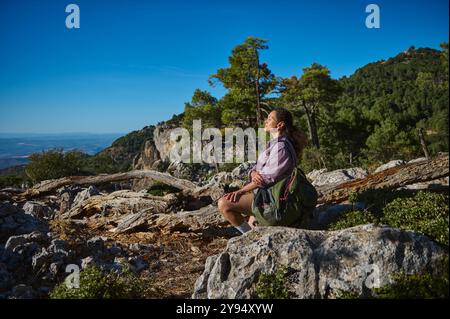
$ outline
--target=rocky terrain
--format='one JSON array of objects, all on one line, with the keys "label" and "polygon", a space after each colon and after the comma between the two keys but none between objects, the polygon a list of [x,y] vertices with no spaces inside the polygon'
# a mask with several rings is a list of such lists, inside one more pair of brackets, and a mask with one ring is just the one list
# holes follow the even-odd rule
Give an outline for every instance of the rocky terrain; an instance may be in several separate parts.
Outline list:
[{"label": "rocky terrain", "polygon": [[[367,187],[388,186],[392,188],[448,190],[448,155],[444,154],[430,162],[421,159],[408,163],[398,161],[382,167],[372,174],[360,168],[352,168],[329,172],[323,170],[310,172],[308,176],[316,186],[322,199],[313,214],[311,231],[284,227],[265,228],[261,227],[242,236],[221,217],[217,210],[216,202],[227,187],[239,187],[244,183],[251,163],[243,163],[232,171],[215,174],[207,181],[202,183],[182,179],[184,175],[151,172],[164,150],[149,142],[140,157],[135,160],[139,172],[106,177],[98,176],[89,183],[79,178],[67,178],[56,181],[46,181],[27,190],[0,190],[0,298],[48,298],[50,291],[67,276],[66,267],[72,263],[83,269],[92,264],[105,270],[119,270],[127,267],[140,276],[151,278],[159,292],[158,298],[255,298],[255,284],[259,274],[273,272],[280,264],[288,268],[288,286],[292,298],[337,298],[341,291],[352,291],[363,297],[368,293],[364,285],[374,266],[380,275],[378,279],[380,286],[389,283],[391,274],[401,271],[407,273],[433,272],[437,260],[448,252],[446,248],[422,235],[385,226],[365,225],[337,231],[325,231],[325,226],[338,215],[354,206],[365,207],[365,202],[350,204],[342,194],[343,190],[363,189]],[[150,185],[156,181],[168,181],[178,187],[179,191],[153,195],[147,191],[148,185],[141,181],[146,178]],[[127,179],[133,177],[129,187],[117,187],[117,180]],[[413,171],[416,178],[410,178]]]}]

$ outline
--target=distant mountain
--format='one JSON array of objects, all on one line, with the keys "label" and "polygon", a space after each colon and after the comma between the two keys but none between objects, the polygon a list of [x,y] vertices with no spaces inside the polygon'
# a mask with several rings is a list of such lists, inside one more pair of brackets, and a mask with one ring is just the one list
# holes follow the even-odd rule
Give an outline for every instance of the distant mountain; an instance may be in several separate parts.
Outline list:
[{"label": "distant mountain", "polygon": [[2,133],[0,136],[0,169],[28,163],[27,158],[30,154],[44,151],[55,148],[61,148],[66,151],[75,150],[79,150],[90,155],[96,154],[107,147],[122,134],[118,133],[102,134],[80,133],[52,134],[8,134]]}]

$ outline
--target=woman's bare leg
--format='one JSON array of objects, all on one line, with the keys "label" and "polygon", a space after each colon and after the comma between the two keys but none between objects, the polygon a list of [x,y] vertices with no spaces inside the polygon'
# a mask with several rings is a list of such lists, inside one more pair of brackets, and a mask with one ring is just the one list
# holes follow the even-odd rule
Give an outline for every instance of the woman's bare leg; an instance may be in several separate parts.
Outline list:
[{"label": "woman's bare leg", "polygon": [[243,215],[252,215],[252,208],[253,194],[254,193],[250,192],[240,196],[238,202],[232,202],[228,200],[223,197],[219,199],[218,204],[218,208],[220,212],[232,225],[236,227],[241,225],[244,223],[245,219]]}]

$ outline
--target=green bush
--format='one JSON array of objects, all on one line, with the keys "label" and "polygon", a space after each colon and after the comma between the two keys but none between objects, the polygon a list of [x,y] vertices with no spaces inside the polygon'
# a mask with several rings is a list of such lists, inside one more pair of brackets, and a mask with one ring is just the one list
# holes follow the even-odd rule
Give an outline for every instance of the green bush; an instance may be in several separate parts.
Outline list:
[{"label": "green bush", "polygon": [[287,269],[284,267],[280,267],[275,274],[266,274],[262,273],[259,277],[256,286],[256,293],[258,298],[263,299],[285,299],[289,298],[289,292],[286,286],[285,278]]},{"label": "green bush", "polygon": [[411,198],[397,199],[386,205],[383,211],[383,216],[381,222],[401,229],[410,230],[422,233],[442,244],[449,245],[449,215],[448,196],[440,194],[425,192],[421,191]]},{"label": "green bush", "polygon": [[[442,244],[449,246],[449,215],[448,196],[445,195],[421,191],[412,196],[406,197],[408,193],[404,192],[392,192],[383,199],[384,191],[380,193],[372,192],[367,193],[363,196],[351,194],[351,201],[362,200],[366,200],[370,210],[360,211],[353,211],[340,215],[328,228],[334,230],[342,229],[362,224],[373,223],[379,223],[406,230],[409,230],[421,233]],[[400,198],[392,199],[396,196],[401,196]],[[377,198],[371,201],[370,198]]]},{"label": "green bush", "polygon": [[344,213],[334,222],[329,225],[328,228],[330,230],[338,230],[348,228],[355,226],[364,224],[377,223],[378,221],[375,215],[368,211],[363,211],[355,210],[357,211],[352,210]]},{"label": "green bush", "polygon": [[151,282],[147,279],[141,279],[134,274],[127,268],[120,273],[116,272],[111,272],[103,273],[100,269],[93,267],[88,267],[80,272],[80,284],[79,288],[68,288],[64,281],[56,286],[50,294],[50,298],[55,299],[126,299],[151,297],[155,292]]},{"label": "green bush", "polygon": [[8,175],[4,176],[0,176],[0,188],[13,187],[20,187],[23,183],[27,183],[27,181],[24,177],[17,175]]},{"label": "green bush", "polygon": [[441,266],[435,274],[428,273],[407,275],[408,274],[399,273],[394,275],[394,283],[380,288],[373,289],[373,297],[381,299],[415,299],[419,298],[424,299],[449,298],[449,261],[448,256],[441,261]]},{"label": "green bush", "polygon": [[151,186],[147,189],[147,193],[154,196],[163,196],[169,193],[175,193],[180,191],[181,190],[173,186],[158,182],[155,183],[155,184]]},{"label": "green bush", "polygon": [[51,179],[55,179],[67,176],[79,175],[82,171],[83,162],[87,155],[79,151],[74,151],[64,152],[63,149],[53,149],[40,153],[35,153],[29,156],[29,162],[27,165],[25,170],[28,177],[35,183],[45,180]]},{"label": "green bush", "polygon": [[86,158],[83,163],[83,170],[93,174],[103,174],[101,173],[109,174],[113,174],[122,171],[126,170],[118,163],[106,153],[100,153],[96,155]]}]

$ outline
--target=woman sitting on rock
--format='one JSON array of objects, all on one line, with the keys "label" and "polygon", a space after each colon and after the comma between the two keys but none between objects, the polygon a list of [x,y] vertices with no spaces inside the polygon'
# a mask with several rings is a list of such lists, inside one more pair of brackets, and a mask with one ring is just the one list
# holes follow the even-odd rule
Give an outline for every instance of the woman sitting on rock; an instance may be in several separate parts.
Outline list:
[{"label": "woman sitting on rock", "polygon": [[259,155],[256,165],[250,170],[249,175],[250,182],[239,190],[224,195],[218,202],[218,208],[221,214],[235,227],[242,233],[244,233],[252,229],[258,221],[252,213],[252,206],[255,195],[258,189],[272,185],[283,179],[290,175],[297,164],[297,156],[300,152],[306,141],[305,135],[294,127],[292,114],[287,110],[283,108],[275,108],[268,116],[265,122],[264,130],[271,133],[272,137],[265,151]]}]

